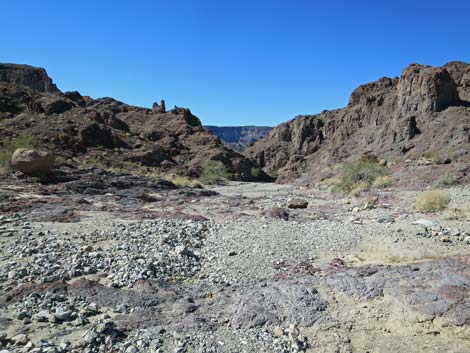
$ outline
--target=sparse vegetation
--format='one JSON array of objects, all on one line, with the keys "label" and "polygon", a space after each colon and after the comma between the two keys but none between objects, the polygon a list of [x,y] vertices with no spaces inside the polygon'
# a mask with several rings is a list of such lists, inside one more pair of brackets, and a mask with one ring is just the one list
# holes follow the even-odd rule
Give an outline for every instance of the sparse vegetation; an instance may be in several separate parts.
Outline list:
[{"label": "sparse vegetation", "polygon": [[180,187],[201,187],[201,181],[178,174],[172,171],[164,170],[159,168],[142,166],[138,163],[123,161],[115,161],[111,162],[100,157],[89,156],[89,157],[81,161],[81,165],[85,167],[96,167],[107,171],[123,173],[128,173],[132,175],[143,176],[167,180]]},{"label": "sparse vegetation", "polygon": [[166,174],[168,175],[163,175],[162,178],[169,181],[178,186],[183,187],[201,187],[201,184],[196,180],[185,176],[173,174]]},{"label": "sparse vegetation", "polygon": [[444,164],[449,163],[450,160],[443,151],[439,150],[431,150],[429,151],[423,155],[424,161],[421,162],[421,164]]},{"label": "sparse vegetation", "polygon": [[268,175],[274,179],[277,179],[279,176],[279,171],[277,170],[273,170],[275,171],[271,171],[267,173]]},{"label": "sparse vegetation", "polygon": [[416,210],[423,212],[432,212],[441,211],[445,209],[450,202],[450,198],[446,192],[441,190],[431,190],[425,192],[418,196],[416,200]]},{"label": "sparse vegetation", "polygon": [[256,178],[260,176],[261,172],[261,170],[259,168],[253,167],[250,172],[252,177]]},{"label": "sparse vegetation", "polygon": [[458,182],[455,176],[451,174],[447,174],[442,176],[435,181],[433,185],[436,188],[447,188],[458,184]]},{"label": "sparse vegetation", "polygon": [[36,149],[43,148],[44,144],[36,137],[28,134],[22,133],[15,137],[5,137],[0,140],[0,172],[5,174],[6,173],[11,173],[12,169],[11,161],[14,151],[19,148],[32,148]]},{"label": "sparse vegetation", "polygon": [[215,184],[220,183],[229,179],[232,175],[227,169],[225,165],[220,161],[208,161],[203,167],[203,171],[200,177],[200,181],[204,184]]},{"label": "sparse vegetation", "polygon": [[340,174],[338,183],[335,188],[335,191],[349,193],[353,191],[357,194],[359,192],[374,187],[374,183],[377,179],[379,184],[383,184],[385,179],[379,180],[378,177],[383,177],[388,175],[389,171],[386,167],[370,161],[357,161],[353,162],[344,162],[339,168]]},{"label": "sparse vegetation", "polygon": [[390,175],[383,175],[376,177],[376,178],[373,183],[372,182],[371,188],[376,189],[381,189],[386,188],[392,185],[392,179]]},{"label": "sparse vegetation", "polygon": [[360,193],[369,189],[370,187],[370,186],[367,182],[363,181],[360,182],[353,185],[355,186],[349,191],[349,195],[354,197],[359,195]]}]

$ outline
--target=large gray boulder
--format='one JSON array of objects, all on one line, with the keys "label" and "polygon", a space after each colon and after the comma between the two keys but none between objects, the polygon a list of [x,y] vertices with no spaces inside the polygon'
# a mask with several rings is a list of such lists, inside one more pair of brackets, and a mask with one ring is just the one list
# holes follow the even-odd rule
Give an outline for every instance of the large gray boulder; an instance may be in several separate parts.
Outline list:
[{"label": "large gray boulder", "polygon": [[29,175],[43,175],[49,173],[52,169],[54,164],[55,156],[50,152],[46,151],[42,151],[31,149],[27,149],[19,148],[21,149],[16,149],[12,156],[12,166],[17,170]]}]

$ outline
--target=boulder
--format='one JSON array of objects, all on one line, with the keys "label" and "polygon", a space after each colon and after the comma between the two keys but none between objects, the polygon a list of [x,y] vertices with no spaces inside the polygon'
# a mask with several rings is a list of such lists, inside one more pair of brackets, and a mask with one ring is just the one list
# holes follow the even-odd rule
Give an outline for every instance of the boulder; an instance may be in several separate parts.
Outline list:
[{"label": "boulder", "polygon": [[262,214],[265,216],[274,218],[279,219],[286,220],[286,222],[289,218],[289,214],[286,210],[282,208],[281,208],[278,207],[267,210],[265,210]]},{"label": "boulder", "polygon": [[29,175],[43,175],[49,173],[52,169],[54,164],[55,156],[50,152],[31,149],[16,149],[12,157],[12,164],[15,169]]},{"label": "boulder", "polygon": [[308,202],[304,200],[300,199],[293,199],[288,202],[288,208],[293,209],[303,209],[307,208],[308,204]]}]

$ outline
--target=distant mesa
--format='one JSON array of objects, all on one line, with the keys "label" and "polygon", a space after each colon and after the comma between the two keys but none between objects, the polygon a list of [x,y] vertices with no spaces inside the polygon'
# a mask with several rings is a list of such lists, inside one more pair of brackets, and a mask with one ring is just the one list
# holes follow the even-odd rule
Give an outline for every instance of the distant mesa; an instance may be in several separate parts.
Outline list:
[{"label": "distant mesa", "polygon": [[272,129],[272,127],[264,126],[219,126],[205,125],[204,128],[220,138],[223,143],[229,147],[237,151],[243,151],[247,147],[259,140],[265,137]]}]

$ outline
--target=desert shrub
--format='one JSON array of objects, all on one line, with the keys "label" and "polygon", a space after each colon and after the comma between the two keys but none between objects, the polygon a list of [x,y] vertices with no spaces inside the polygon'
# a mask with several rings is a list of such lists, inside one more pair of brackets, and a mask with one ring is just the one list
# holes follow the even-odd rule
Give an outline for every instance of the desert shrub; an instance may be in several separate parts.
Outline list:
[{"label": "desert shrub", "polygon": [[388,175],[389,172],[387,168],[376,163],[368,161],[357,161],[355,162],[344,162],[339,168],[340,175],[339,177],[339,181],[334,190],[348,193],[359,187],[363,190],[371,188],[374,182],[378,177]]},{"label": "desert shrub", "polygon": [[271,171],[267,172],[267,173],[271,178],[276,179],[279,177],[279,172],[278,170],[275,170]]},{"label": "desert shrub", "polygon": [[169,174],[167,175],[162,175],[161,177],[166,180],[171,182],[176,185],[182,187],[199,187],[201,186],[199,182],[186,176],[179,175],[175,174]]},{"label": "desert shrub", "polygon": [[359,195],[360,193],[369,189],[370,187],[370,186],[367,182],[363,181],[355,184],[354,184],[353,188],[349,191],[349,195],[354,197]]},{"label": "desert shrub", "polygon": [[261,173],[261,170],[258,168],[254,167],[252,168],[251,168],[250,172],[252,177],[255,178],[259,177]]},{"label": "desert shrub", "polygon": [[374,181],[371,186],[371,188],[376,189],[382,189],[388,187],[392,185],[392,178],[388,175],[382,175],[377,177],[376,177]]},{"label": "desert shrub", "polygon": [[226,167],[221,161],[209,161],[204,164],[202,173],[200,177],[201,183],[206,184],[215,184],[220,183],[227,180],[232,176],[230,172]]},{"label": "desert shrub", "polygon": [[12,166],[11,162],[12,156],[15,150],[19,148],[25,148],[38,149],[44,147],[44,144],[37,137],[27,134],[23,133],[15,137],[5,137],[0,140],[0,169],[2,173],[7,173],[12,171]]},{"label": "desert shrub", "polygon": [[436,150],[431,150],[427,152],[422,156],[430,162],[430,163],[439,165],[442,164],[447,164],[449,161],[449,159],[445,153],[441,150],[440,150],[434,149]]},{"label": "desert shrub", "polygon": [[451,174],[447,174],[442,176],[434,182],[433,186],[436,188],[445,188],[453,186],[457,184],[458,184],[458,182],[455,176]]},{"label": "desert shrub", "polygon": [[416,210],[423,212],[431,212],[440,211],[446,208],[450,201],[450,198],[447,193],[441,190],[431,190],[423,193],[417,197],[416,202]]}]

